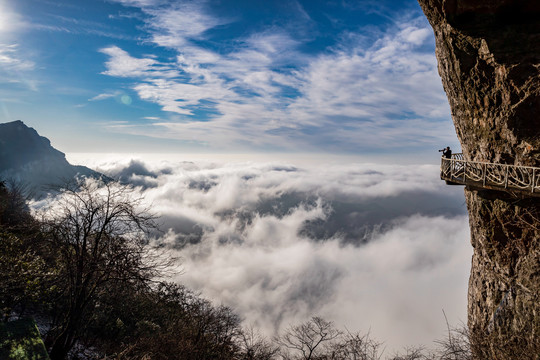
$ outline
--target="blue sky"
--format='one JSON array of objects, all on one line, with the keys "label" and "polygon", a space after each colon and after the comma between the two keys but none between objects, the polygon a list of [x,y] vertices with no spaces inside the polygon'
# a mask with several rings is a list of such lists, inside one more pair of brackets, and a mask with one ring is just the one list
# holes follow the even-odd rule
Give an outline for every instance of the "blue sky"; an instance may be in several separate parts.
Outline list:
[{"label": "blue sky", "polygon": [[133,152],[288,153],[381,154],[401,156],[405,153],[422,154],[449,145],[456,148],[457,143],[446,98],[436,69],[433,34],[416,1],[313,1],[259,1],[75,0],[0,0],[0,122],[20,119],[51,139],[55,146],[65,152]]}]

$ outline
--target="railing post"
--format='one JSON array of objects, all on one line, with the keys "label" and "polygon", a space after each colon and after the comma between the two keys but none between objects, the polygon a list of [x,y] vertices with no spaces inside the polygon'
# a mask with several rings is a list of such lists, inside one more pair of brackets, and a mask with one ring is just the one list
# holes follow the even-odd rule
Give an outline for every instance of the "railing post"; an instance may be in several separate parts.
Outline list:
[{"label": "railing post", "polygon": [[441,160],[441,172],[445,177],[448,176],[448,168],[449,164],[446,160],[446,158],[442,157]]},{"label": "railing post", "polygon": [[534,167],[533,169],[531,183],[531,193],[534,193],[535,186],[536,180],[535,182],[536,170]]},{"label": "railing post", "polygon": [[509,169],[509,165],[506,165],[505,180],[505,190],[508,186],[508,177]]},{"label": "railing post", "polygon": [[463,174],[463,181],[465,184],[466,180],[466,177],[467,163],[468,162],[464,161]]},{"label": "railing post", "polygon": [[450,159],[450,163],[451,167],[450,172],[450,179],[453,179],[453,176],[455,163],[454,159]]}]

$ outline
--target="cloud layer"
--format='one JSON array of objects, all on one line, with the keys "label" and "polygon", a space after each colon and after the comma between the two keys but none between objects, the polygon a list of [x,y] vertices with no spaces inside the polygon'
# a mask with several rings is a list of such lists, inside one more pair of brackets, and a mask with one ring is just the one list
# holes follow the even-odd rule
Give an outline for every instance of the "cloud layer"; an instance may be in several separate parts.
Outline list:
[{"label": "cloud layer", "polygon": [[436,166],[397,166],[356,164],[322,167],[299,167],[284,163],[163,162],[150,164],[140,159],[101,163],[99,170],[136,185],[160,216],[164,232],[157,241],[181,258],[179,268],[184,272],[175,279],[215,301],[232,307],[241,314],[247,324],[254,324],[269,336],[295,322],[303,321],[314,315],[320,315],[352,330],[371,331],[375,337],[386,341],[389,350],[422,343],[426,345],[444,333],[445,325],[442,308],[454,324],[465,319],[467,282],[471,252],[462,189],[447,187],[439,181]]}]

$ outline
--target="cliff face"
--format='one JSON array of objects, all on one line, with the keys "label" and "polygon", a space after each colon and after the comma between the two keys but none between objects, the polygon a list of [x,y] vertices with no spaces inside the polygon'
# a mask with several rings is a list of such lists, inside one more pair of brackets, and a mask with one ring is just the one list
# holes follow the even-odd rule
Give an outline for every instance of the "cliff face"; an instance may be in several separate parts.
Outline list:
[{"label": "cliff face", "polygon": [[[466,159],[510,164],[540,166],[540,1],[534,0],[418,0],[434,30],[439,71],[451,108],[453,121]],[[537,359],[540,352],[540,200],[523,198],[500,192],[466,187],[465,192],[470,219],[471,240],[474,250],[469,287],[468,324],[471,331],[475,357],[481,359]]]}]

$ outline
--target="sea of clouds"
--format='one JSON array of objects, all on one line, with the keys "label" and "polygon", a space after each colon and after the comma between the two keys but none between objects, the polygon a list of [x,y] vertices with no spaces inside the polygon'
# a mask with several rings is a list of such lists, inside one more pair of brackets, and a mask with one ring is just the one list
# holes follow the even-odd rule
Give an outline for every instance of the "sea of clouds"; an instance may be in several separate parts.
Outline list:
[{"label": "sea of clouds", "polygon": [[468,221],[462,188],[447,186],[439,178],[437,165],[315,164],[297,166],[289,162],[239,162],[199,160],[191,161],[153,161],[125,158],[121,160],[101,160],[86,164],[112,177],[134,185],[160,217],[161,233],[155,241],[179,258],[178,269],[182,271],[172,279],[191,288],[217,303],[230,306],[242,316],[246,325],[252,325],[270,337],[292,324],[304,321],[316,314],[352,331],[369,332],[389,349],[399,349],[407,345],[431,345],[433,340],[443,337],[446,327],[443,310],[451,323],[457,325],[466,319],[467,284],[472,250],[469,241]]}]

